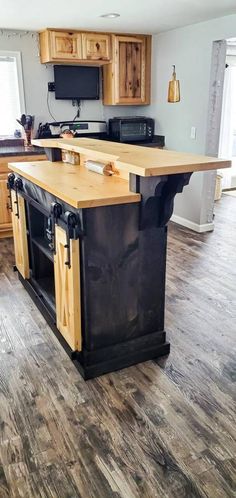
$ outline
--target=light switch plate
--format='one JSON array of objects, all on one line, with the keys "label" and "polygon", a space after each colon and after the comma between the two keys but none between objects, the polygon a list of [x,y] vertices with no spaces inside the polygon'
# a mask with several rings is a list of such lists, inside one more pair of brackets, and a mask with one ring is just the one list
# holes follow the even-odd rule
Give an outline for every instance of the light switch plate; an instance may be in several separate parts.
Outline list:
[{"label": "light switch plate", "polygon": [[191,128],[191,132],[190,137],[192,139],[196,139],[196,127],[192,126]]}]

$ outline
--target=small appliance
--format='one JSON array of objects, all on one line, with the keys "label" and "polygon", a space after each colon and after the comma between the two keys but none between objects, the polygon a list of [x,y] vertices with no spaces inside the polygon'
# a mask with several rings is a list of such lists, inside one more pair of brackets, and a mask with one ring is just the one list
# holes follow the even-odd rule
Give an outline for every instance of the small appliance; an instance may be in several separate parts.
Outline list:
[{"label": "small appliance", "polygon": [[130,117],[115,117],[109,120],[109,136],[110,140],[126,143],[141,142],[152,142],[154,135],[154,119],[140,116]]},{"label": "small appliance", "polygon": [[46,123],[44,124],[40,123],[37,134],[37,138],[59,138],[63,132],[68,129],[73,132],[75,138],[84,137],[98,139],[103,139],[107,138],[107,126],[105,121],[83,120],[78,120],[76,121],[66,121]]}]

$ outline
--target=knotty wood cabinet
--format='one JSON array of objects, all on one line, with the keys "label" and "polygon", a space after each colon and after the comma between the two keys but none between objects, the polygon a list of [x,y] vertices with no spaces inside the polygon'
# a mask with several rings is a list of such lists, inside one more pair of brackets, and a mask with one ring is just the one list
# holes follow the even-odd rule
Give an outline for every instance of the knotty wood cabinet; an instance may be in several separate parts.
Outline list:
[{"label": "knotty wood cabinet", "polygon": [[10,236],[12,235],[11,212],[10,214],[9,206],[9,202],[8,195],[9,195],[7,187],[7,173],[3,173],[1,174],[0,175],[0,238]]},{"label": "knotty wood cabinet", "polygon": [[[80,267],[79,244],[79,239],[75,240],[70,240],[69,248],[65,230],[57,225],[55,228],[55,233],[56,247],[54,259],[55,296],[56,300],[56,315],[57,327],[73,351],[81,351],[81,321],[80,298]],[[70,251],[70,265],[68,259],[68,251]]]},{"label": "knotty wood cabinet", "polygon": [[51,31],[50,35],[51,55],[52,59],[81,59],[82,57],[81,35],[78,33],[67,33],[63,32]]},{"label": "knotty wood cabinet", "polygon": [[42,154],[42,156],[37,155],[33,156],[34,155],[28,156],[10,156],[0,157],[0,238],[12,237],[12,222],[11,213],[9,209],[9,195],[7,187],[7,177],[9,172],[8,163],[11,162],[26,162],[46,159],[46,156]]},{"label": "knotty wood cabinet", "polygon": [[51,30],[46,30],[40,34],[40,50],[41,62],[47,62],[74,61],[81,60],[82,56],[82,49],[81,34],[76,32],[57,31]]},{"label": "knotty wood cabinet", "polygon": [[122,35],[112,35],[112,63],[103,67],[103,103],[106,105],[131,105],[150,104],[150,99],[151,62],[151,37],[144,35],[134,35],[130,36]]},{"label": "knotty wood cabinet", "polygon": [[104,64],[110,61],[110,34],[94,33],[84,33],[77,31],[69,31],[45,30],[39,34],[40,48],[40,58],[42,63],[56,62],[70,63],[77,63],[93,65],[99,65]]},{"label": "knotty wood cabinet", "polygon": [[62,31],[54,29],[47,29],[39,34],[40,46],[40,58],[42,63],[74,63],[88,65],[99,65],[103,66],[103,103],[106,105],[144,105],[150,103],[151,61],[151,36],[147,35],[120,35],[105,33],[70,31]]},{"label": "knotty wood cabinet", "polygon": [[12,222],[14,243],[15,259],[15,263],[18,270],[21,274],[24,279],[29,279],[29,260],[28,247],[27,236],[26,221],[25,202],[23,197],[18,193],[13,190],[11,192],[12,216]]},{"label": "knotty wood cabinet", "polygon": [[110,61],[110,35],[93,33],[82,33],[82,58],[88,60],[100,61],[98,60],[106,61]]}]

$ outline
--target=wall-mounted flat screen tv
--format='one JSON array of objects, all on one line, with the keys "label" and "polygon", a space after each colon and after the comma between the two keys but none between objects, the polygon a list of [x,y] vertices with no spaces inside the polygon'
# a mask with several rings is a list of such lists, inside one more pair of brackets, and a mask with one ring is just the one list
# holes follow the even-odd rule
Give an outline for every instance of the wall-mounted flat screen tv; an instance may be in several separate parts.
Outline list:
[{"label": "wall-mounted flat screen tv", "polygon": [[55,99],[86,100],[94,100],[99,99],[99,67],[79,66],[69,66],[55,65],[54,68],[55,94]]}]

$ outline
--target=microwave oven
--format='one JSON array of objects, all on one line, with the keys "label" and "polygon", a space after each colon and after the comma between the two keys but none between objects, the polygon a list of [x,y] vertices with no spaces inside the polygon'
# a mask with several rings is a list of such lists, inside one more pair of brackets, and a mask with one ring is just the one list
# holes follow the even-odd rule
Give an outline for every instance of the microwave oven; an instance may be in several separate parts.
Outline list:
[{"label": "microwave oven", "polygon": [[154,132],[154,121],[152,118],[148,118],[141,116],[134,117],[116,117],[109,120],[109,139],[115,141],[126,143],[139,142],[150,142],[153,140]]}]

